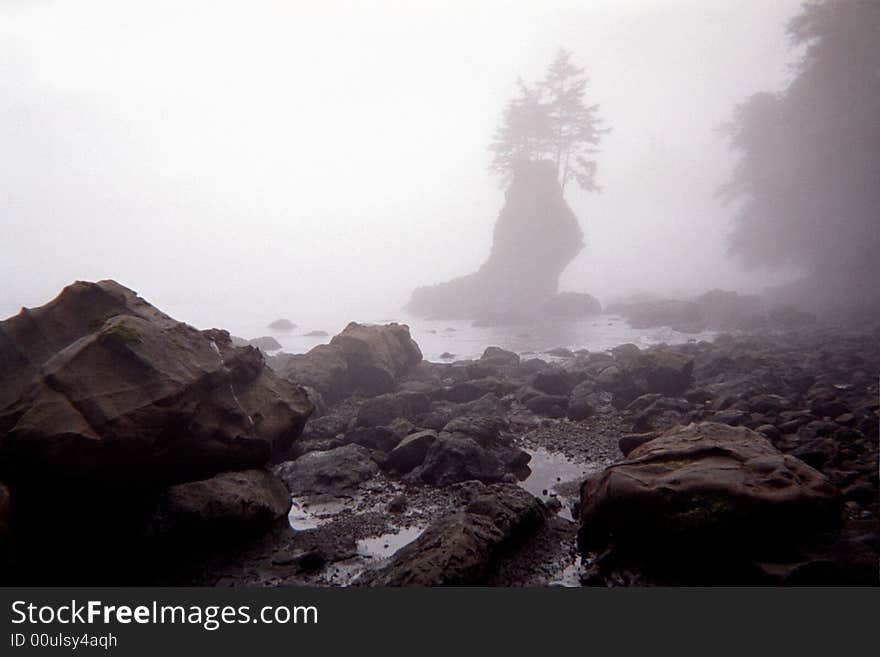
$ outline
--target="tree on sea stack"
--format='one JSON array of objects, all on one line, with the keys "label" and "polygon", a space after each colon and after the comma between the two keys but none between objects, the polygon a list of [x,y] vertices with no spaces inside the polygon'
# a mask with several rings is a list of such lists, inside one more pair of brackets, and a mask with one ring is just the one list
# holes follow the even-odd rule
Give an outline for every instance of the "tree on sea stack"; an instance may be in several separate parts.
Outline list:
[{"label": "tree on sea stack", "polygon": [[585,100],[587,79],[583,69],[574,66],[570,52],[560,48],[543,81],[531,88],[518,78],[520,95],[509,102],[503,113],[502,122],[489,149],[494,154],[490,169],[500,174],[502,186],[507,184],[518,167],[525,163],[541,160],[553,161],[560,186],[564,191],[567,183],[573,179],[585,191],[601,191],[595,179],[596,163],[591,157],[597,152],[601,136],[610,130],[601,128],[601,119],[598,115],[599,105],[586,105]]},{"label": "tree on sea stack", "polygon": [[515,170],[521,165],[544,157],[551,145],[552,129],[549,114],[546,107],[542,102],[540,89],[528,87],[521,78],[517,78],[519,95],[509,101],[503,113],[502,123],[496,131],[494,140],[489,148],[494,154],[490,169],[500,174],[502,178],[502,185],[508,184]]}]

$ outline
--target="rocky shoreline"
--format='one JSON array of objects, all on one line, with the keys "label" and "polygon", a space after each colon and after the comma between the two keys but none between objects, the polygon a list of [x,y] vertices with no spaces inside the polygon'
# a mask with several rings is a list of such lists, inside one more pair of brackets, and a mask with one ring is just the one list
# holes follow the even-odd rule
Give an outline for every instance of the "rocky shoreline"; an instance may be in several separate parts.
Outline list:
[{"label": "rocky shoreline", "polygon": [[605,352],[557,350],[529,360],[490,345],[480,359],[447,363],[425,362],[405,325],[370,326],[355,324],[308,354],[265,356],[252,346],[236,347],[223,331],[197,331],[165,316],[125,288],[107,281],[68,287],[54,302],[0,323],[0,347],[5,395],[0,410],[0,530],[8,581],[22,583],[375,586],[484,584],[502,586],[704,584],[877,584],[880,541],[878,492],[878,373],[880,369],[880,326],[836,327],[815,323],[777,330],[757,329],[719,335],[716,340],[640,349],[630,343]]}]

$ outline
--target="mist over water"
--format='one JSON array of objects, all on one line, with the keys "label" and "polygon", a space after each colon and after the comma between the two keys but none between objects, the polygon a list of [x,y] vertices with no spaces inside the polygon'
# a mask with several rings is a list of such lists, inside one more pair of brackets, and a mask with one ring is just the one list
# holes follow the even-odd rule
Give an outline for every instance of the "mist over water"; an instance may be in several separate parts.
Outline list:
[{"label": "mist over water", "polygon": [[596,157],[601,195],[567,189],[566,197],[585,234],[586,247],[563,274],[560,288],[588,292],[603,301],[638,291],[693,293],[713,287],[749,291],[792,278],[793,269],[745,270],[724,255],[734,206],[724,208],[715,195],[737,160],[715,128],[730,118],[733,107],[758,89],[779,89],[790,77],[793,56],[783,28],[801,4],[796,0],[703,3],[679,0],[658,2],[304,3],[255,2],[84,2],[8,2],[0,6],[0,265],[0,317],[46,302],[72,280],[114,278],[166,312],[201,328],[218,326],[249,333],[279,316],[333,334],[351,320],[405,319],[400,311],[412,289],[473,271],[487,255],[504,194],[487,168],[487,145],[517,78],[538,79],[559,46],[567,47],[589,76],[587,96],[612,128]]},{"label": "mist over water", "polygon": [[[600,315],[581,320],[544,321],[518,325],[476,326],[469,320],[426,320],[398,312],[397,315],[366,318],[366,323],[385,323],[392,321],[407,324],[425,359],[437,362],[479,358],[488,345],[498,346],[525,356],[553,360],[546,352],[560,347],[572,350],[604,351],[624,343],[632,343],[642,348],[662,343],[674,344],[695,340],[711,340],[717,332],[711,331],[685,333],[665,327],[639,329],[630,327],[623,318],[613,315]],[[342,330],[346,324],[327,324],[328,329],[314,329],[309,325],[288,331],[274,331],[262,325],[241,323],[229,328],[236,336],[250,339],[265,335],[273,336],[287,353],[303,353],[315,346],[330,341],[330,336],[309,336],[308,332],[325,330],[330,335],[334,335]]]}]

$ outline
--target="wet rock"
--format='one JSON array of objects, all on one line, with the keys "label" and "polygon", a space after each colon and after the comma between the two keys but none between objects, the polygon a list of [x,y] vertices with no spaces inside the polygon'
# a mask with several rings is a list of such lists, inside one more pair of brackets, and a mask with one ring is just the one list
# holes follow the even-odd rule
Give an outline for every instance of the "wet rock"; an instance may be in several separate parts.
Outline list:
[{"label": "wet rock", "polygon": [[514,352],[502,349],[494,346],[490,346],[485,349],[480,359],[482,363],[498,367],[515,366],[520,363],[520,356]]},{"label": "wet rock", "polygon": [[369,479],[378,473],[379,467],[372,458],[369,449],[359,445],[349,444],[328,451],[307,453],[295,460],[282,463],[275,467],[275,473],[295,495],[328,493],[335,494],[352,490],[360,483]]},{"label": "wet rock", "polygon": [[469,414],[454,418],[443,427],[443,431],[450,433],[459,433],[467,435],[483,445],[491,444],[497,440],[500,434],[508,428],[509,424],[507,419],[499,415],[473,415]]},{"label": "wet rock", "polygon": [[711,418],[713,422],[735,426],[739,426],[745,424],[750,418],[749,413],[740,410],[731,409],[722,411],[713,414]]},{"label": "wet rock", "polygon": [[338,415],[326,415],[321,417],[310,419],[306,425],[301,437],[301,441],[320,439],[331,439],[345,432],[348,424],[345,418]]},{"label": "wet rock", "polygon": [[790,407],[790,401],[778,395],[770,394],[763,394],[752,397],[748,401],[748,408],[753,412],[764,414],[775,414]]},{"label": "wet rock", "polygon": [[539,358],[530,358],[521,361],[519,365],[512,369],[511,375],[518,378],[523,377],[527,377],[543,370],[547,368],[548,364],[547,362]]},{"label": "wet rock", "polygon": [[429,448],[437,438],[437,432],[429,430],[413,433],[406,437],[393,449],[389,452],[385,463],[385,467],[400,474],[406,474],[421,464],[424,460]]},{"label": "wet rock", "polygon": [[648,393],[659,393],[669,396],[673,396],[683,393],[691,385],[694,359],[686,354],[665,350],[653,350],[641,354],[639,358],[626,369],[630,376],[636,380],[638,386]]},{"label": "wet rock", "polygon": [[361,405],[356,417],[356,426],[369,427],[388,425],[398,418],[411,419],[430,410],[430,401],[426,394],[409,392],[389,393],[368,399]]},{"label": "wet rock", "polygon": [[814,468],[821,470],[836,458],[838,451],[838,444],[834,439],[821,437],[809,440],[793,449],[790,453]]},{"label": "wet rock", "polygon": [[577,382],[572,373],[566,371],[559,368],[552,368],[536,373],[531,380],[531,386],[539,391],[549,395],[564,396],[568,396],[571,392]]},{"label": "wet rock", "polygon": [[78,282],[65,288],[52,302],[0,322],[0,418],[0,471],[28,486],[40,481],[72,479],[128,489],[205,478],[223,470],[256,468],[289,448],[314,408],[303,390],[269,371],[260,352],[252,347],[235,348],[227,331],[199,331],[167,316],[115,281],[94,283]]},{"label": "wet rock", "polygon": [[400,514],[406,511],[409,505],[408,501],[405,495],[399,495],[391,500],[388,504],[386,508],[390,513]]},{"label": "wet rock", "polygon": [[557,395],[537,394],[525,401],[525,405],[531,412],[548,417],[561,418],[565,417],[567,413],[568,397]]},{"label": "wet rock", "polygon": [[644,433],[637,433],[625,434],[619,439],[618,444],[621,453],[626,457],[636,448],[652,440],[661,434],[658,432],[646,432]]},{"label": "wet rock", "polygon": [[710,550],[716,575],[730,564],[718,554],[742,558],[745,554],[791,544],[801,536],[836,525],[840,508],[835,489],[823,475],[796,458],[781,453],[764,438],[751,430],[712,423],[704,423],[675,428],[632,450],[625,461],[612,466],[583,485],[581,491],[579,544],[583,550],[600,548],[611,540],[647,560],[656,557],[679,559],[685,555],[704,568]]},{"label": "wet rock", "polygon": [[408,326],[393,323],[384,326],[359,324],[352,322],[327,345],[319,345],[305,354],[290,356],[275,365],[286,378],[297,383],[315,387],[330,401],[336,401],[357,392],[372,396],[392,391],[400,377],[412,369],[423,359],[417,344],[411,339]]},{"label": "wet rock", "polygon": [[261,350],[262,351],[272,351],[281,349],[282,345],[272,336],[262,336],[248,341],[248,344]]},{"label": "wet rock", "polygon": [[171,486],[162,494],[157,513],[151,524],[151,533],[163,535],[171,534],[202,535],[233,539],[267,530],[276,521],[286,516],[291,506],[290,495],[285,485],[266,470],[253,470],[220,473],[209,479]]},{"label": "wet rock", "polygon": [[276,554],[271,561],[274,566],[290,566],[300,573],[314,573],[324,570],[328,565],[357,556],[357,546],[355,540],[351,537],[341,537],[314,529],[297,532],[292,546]]},{"label": "wet rock", "polygon": [[[633,422],[633,432],[640,432],[667,429],[678,424],[686,424],[685,419],[692,406],[685,400],[658,396],[637,414]],[[644,395],[628,406],[628,410],[637,402],[654,395]]]},{"label": "wet rock", "polygon": [[568,418],[574,421],[578,421],[586,419],[594,415],[596,411],[596,405],[594,397],[595,385],[593,382],[588,380],[580,383],[573,388],[569,396],[567,414]]},{"label": "wet rock", "polygon": [[454,513],[432,523],[416,540],[399,550],[383,568],[363,574],[357,584],[369,586],[435,586],[476,585],[484,582],[490,576],[499,557],[530,535],[545,521],[547,512],[541,501],[518,487],[511,485],[497,485],[486,489],[475,496],[462,512]]},{"label": "wet rock", "polygon": [[488,392],[481,387],[469,381],[454,384],[443,391],[443,398],[454,403],[460,403],[474,401]]},{"label": "wet rock", "polygon": [[508,472],[503,462],[492,451],[481,446],[471,438],[452,436],[441,436],[432,442],[421,465],[413,471],[417,478],[426,483],[436,486],[445,486],[462,481],[477,480],[486,483],[501,482]]},{"label": "wet rock", "polygon": [[360,445],[370,450],[376,450],[388,453],[400,442],[401,438],[394,433],[389,427],[357,427],[345,434],[344,442],[353,444]]}]

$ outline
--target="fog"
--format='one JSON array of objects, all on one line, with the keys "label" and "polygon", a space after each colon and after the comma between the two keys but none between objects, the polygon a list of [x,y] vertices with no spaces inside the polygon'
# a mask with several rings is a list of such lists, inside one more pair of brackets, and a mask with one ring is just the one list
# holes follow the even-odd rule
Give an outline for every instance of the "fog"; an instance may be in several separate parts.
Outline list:
[{"label": "fog", "polygon": [[591,77],[587,93],[612,131],[604,137],[598,160],[599,195],[568,188],[565,194],[585,234],[586,247],[563,275],[561,288],[588,292],[604,300],[638,291],[684,294],[717,287],[751,292],[792,275],[782,270],[744,270],[724,253],[735,207],[721,204],[716,193],[738,160],[717,128],[754,92],[781,88],[793,74],[785,24],[800,8],[800,0],[508,2],[136,2],[81,0],[77,3],[8,1],[0,3],[0,317],[45,302],[72,280],[115,278],[170,314],[201,327],[263,322],[282,316],[314,322],[393,318],[415,287],[474,271],[488,251],[504,192],[487,169],[487,146],[519,74],[529,81],[540,77],[559,47],[568,48]]}]

